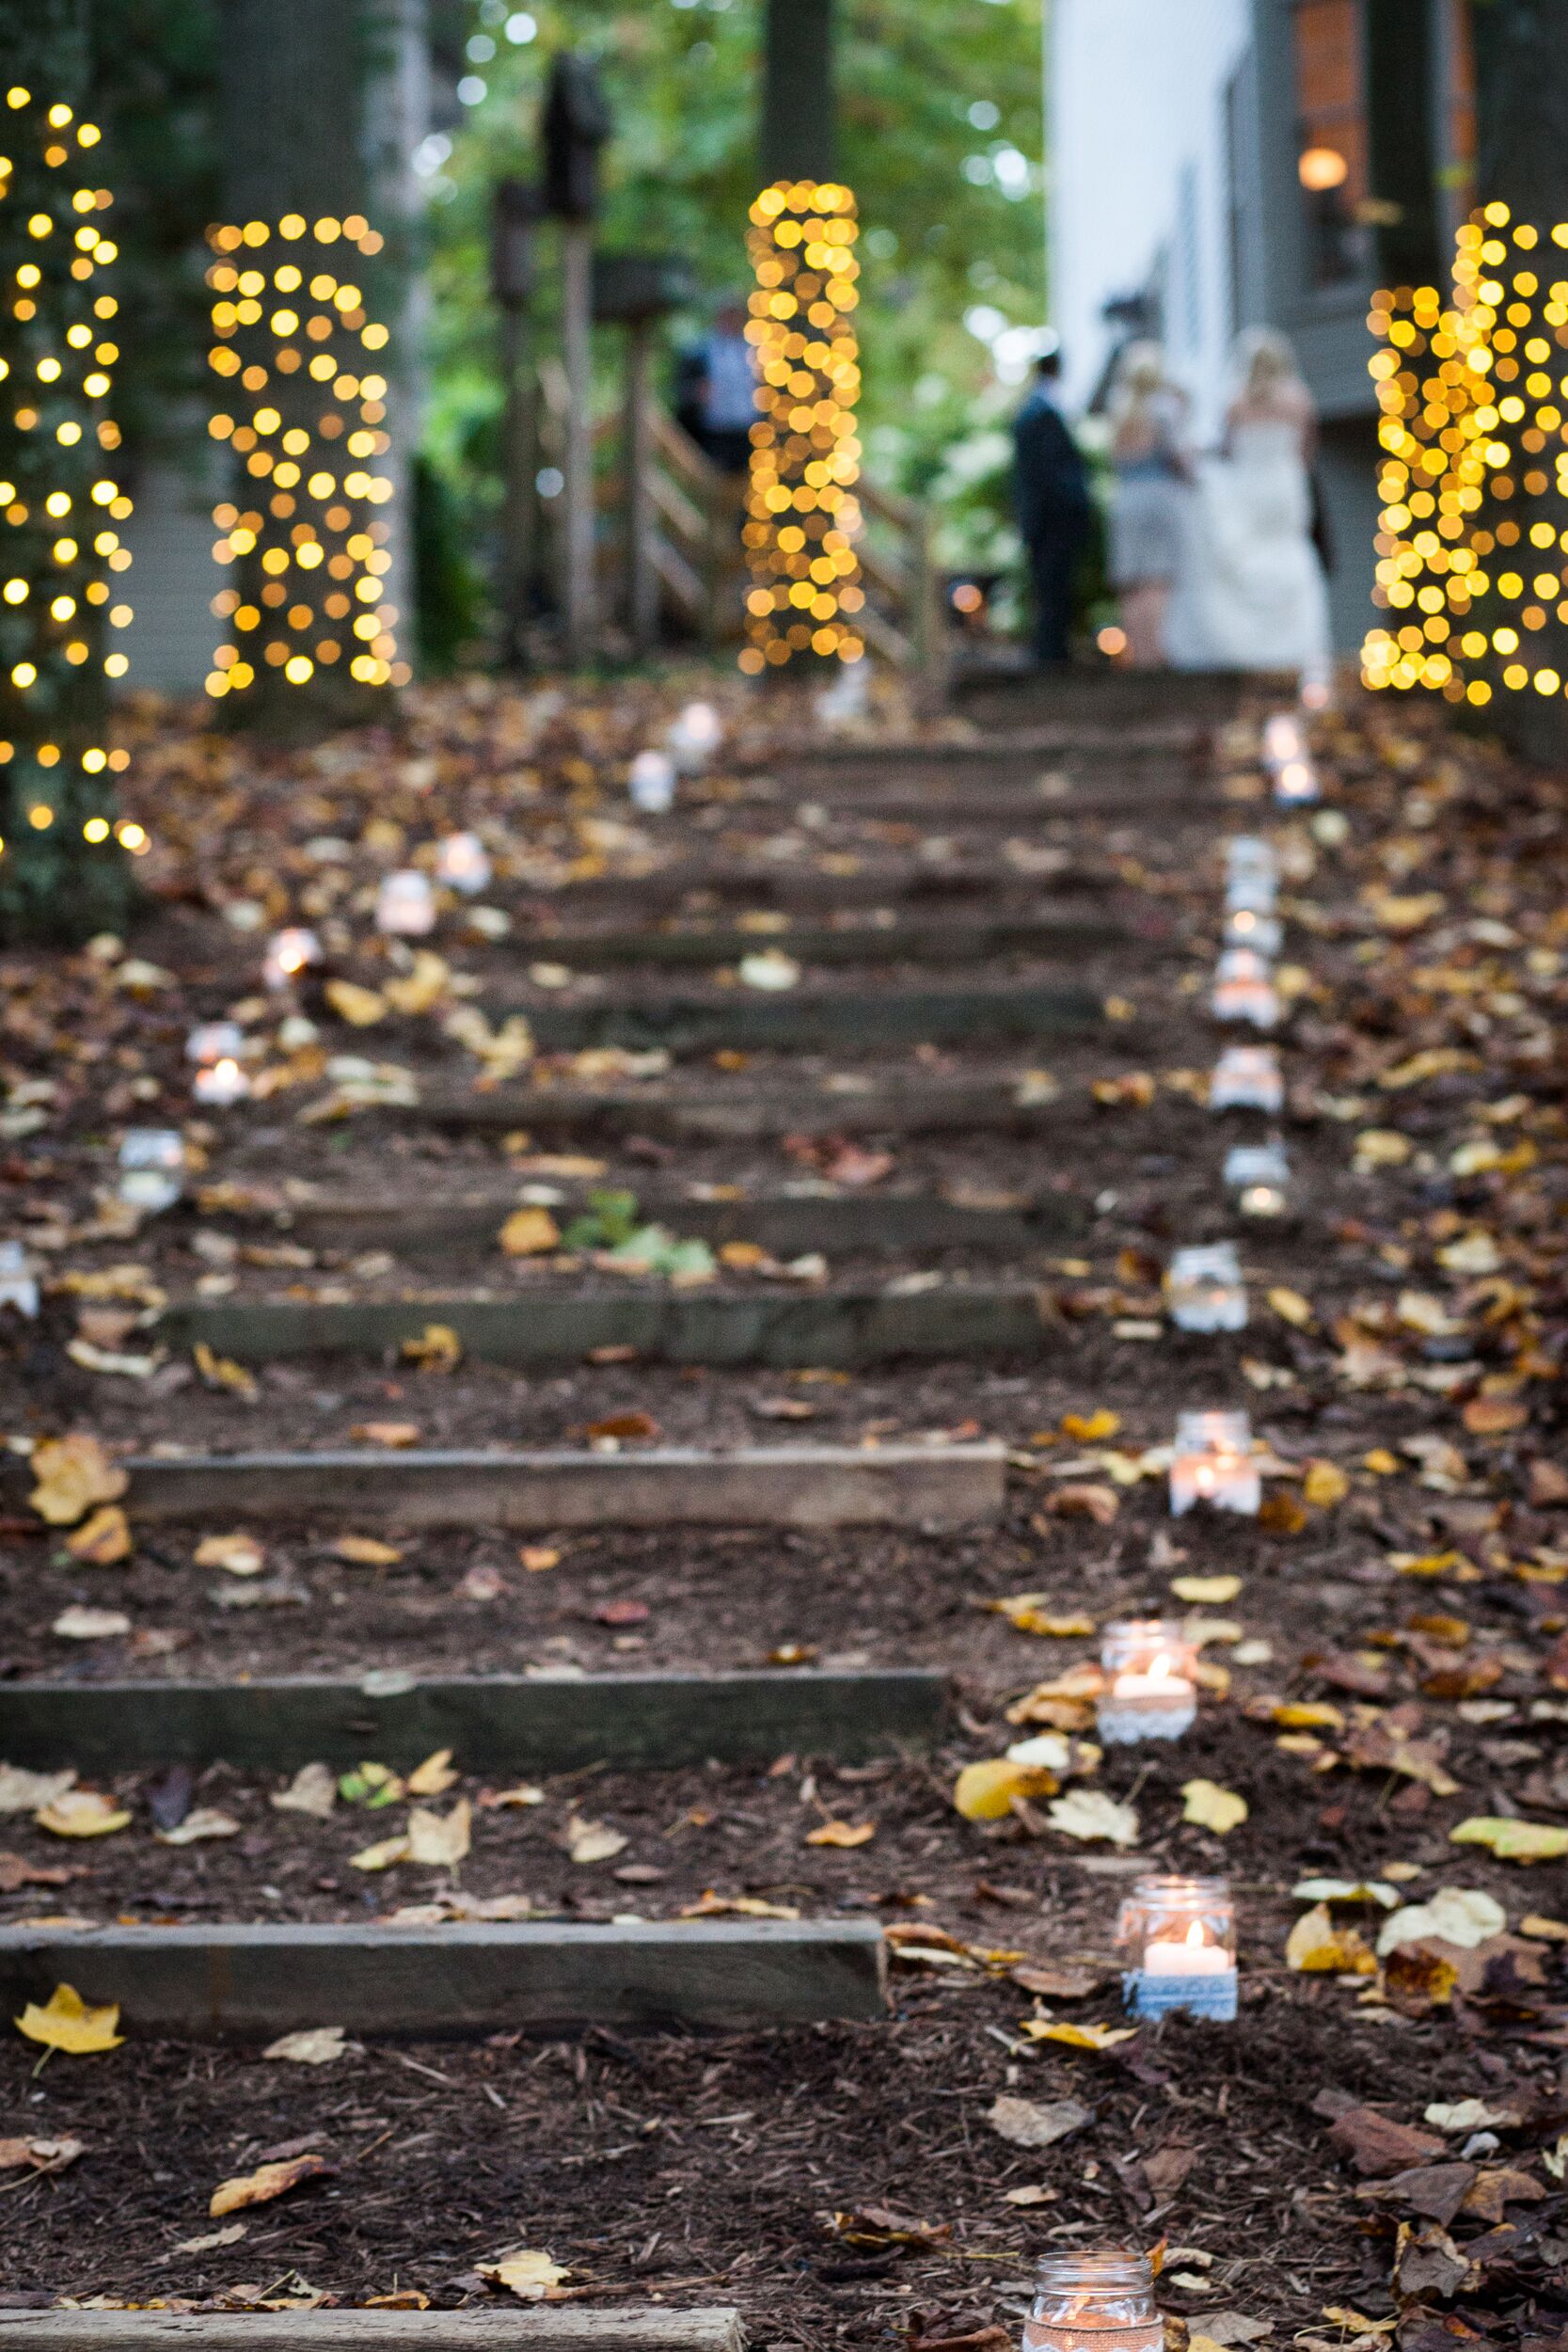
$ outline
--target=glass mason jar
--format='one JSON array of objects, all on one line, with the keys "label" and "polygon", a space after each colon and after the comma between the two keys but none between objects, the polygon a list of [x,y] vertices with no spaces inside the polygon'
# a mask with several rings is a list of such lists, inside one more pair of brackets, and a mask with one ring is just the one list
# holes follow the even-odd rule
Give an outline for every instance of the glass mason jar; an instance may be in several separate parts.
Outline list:
[{"label": "glass mason jar", "polygon": [[1118,1914],[1115,1937],[1126,1959],[1124,1988],[1129,2008],[1136,2016],[1158,2017],[1175,2010],[1225,2021],[1235,2017],[1237,2002],[1235,1907],[1227,1880],[1187,1876],[1152,1875],[1137,1881]]},{"label": "glass mason jar", "polygon": [[1180,1411],[1169,1475],[1170,1507],[1178,1517],[1198,1502],[1255,1517],[1260,1505],[1260,1474],[1251,1450],[1250,1420],[1245,1413],[1224,1410]]},{"label": "glass mason jar", "polygon": [[1164,1280],[1164,1300],[1172,1322],[1180,1329],[1199,1333],[1243,1329],[1248,1322],[1248,1304],[1243,1277],[1234,1243],[1224,1242],[1179,1248],[1173,1254]]},{"label": "glass mason jar", "polygon": [[1037,2264],[1036,2294],[1022,2335],[1023,2352],[1164,2352],[1164,2326],[1154,2301],[1152,2266],[1147,2255],[1124,2249],[1045,2255]]},{"label": "glass mason jar", "polygon": [[1196,1652],[1180,1622],[1148,1619],[1112,1622],[1104,1628],[1100,1657],[1104,1678],[1097,1708],[1097,1726],[1101,1738],[1111,1743],[1180,1737],[1191,1726],[1196,1712]]}]

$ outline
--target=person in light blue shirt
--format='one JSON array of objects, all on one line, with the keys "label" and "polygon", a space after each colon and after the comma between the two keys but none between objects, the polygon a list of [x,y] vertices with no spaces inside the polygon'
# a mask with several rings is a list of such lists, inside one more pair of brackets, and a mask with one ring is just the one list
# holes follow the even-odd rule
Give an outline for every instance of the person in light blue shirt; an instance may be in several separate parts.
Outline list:
[{"label": "person in light blue shirt", "polygon": [[743,473],[750,463],[750,430],[756,417],[756,366],[753,347],[745,338],[747,310],[739,300],[729,298],[717,310],[710,329],[682,357],[676,413],[681,422],[718,467],[730,475]]}]

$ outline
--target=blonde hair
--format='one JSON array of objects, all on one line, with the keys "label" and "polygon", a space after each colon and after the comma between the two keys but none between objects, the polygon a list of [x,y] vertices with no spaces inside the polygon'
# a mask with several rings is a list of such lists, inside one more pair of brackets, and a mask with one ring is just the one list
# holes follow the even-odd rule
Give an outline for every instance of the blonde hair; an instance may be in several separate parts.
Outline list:
[{"label": "blonde hair", "polygon": [[1293,346],[1285,335],[1270,327],[1254,327],[1238,337],[1235,348],[1236,367],[1243,400],[1264,402],[1286,386],[1295,387],[1302,383]]},{"label": "blonde hair", "polygon": [[1127,346],[1118,362],[1111,409],[1112,421],[1117,426],[1142,421],[1151,402],[1163,391],[1169,389],[1163,350],[1159,344],[1151,341],[1138,341]]}]

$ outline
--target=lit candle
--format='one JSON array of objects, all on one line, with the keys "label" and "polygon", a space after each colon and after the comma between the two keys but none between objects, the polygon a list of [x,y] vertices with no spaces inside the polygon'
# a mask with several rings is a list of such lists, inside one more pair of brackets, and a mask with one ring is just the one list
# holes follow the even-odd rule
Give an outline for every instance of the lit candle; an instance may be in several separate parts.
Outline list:
[{"label": "lit candle", "polygon": [[1283,1147],[1276,1139],[1259,1146],[1238,1145],[1231,1148],[1224,1164],[1223,1178],[1227,1188],[1237,1194],[1237,1205],[1243,1216],[1270,1218],[1284,1216],[1289,1205],[1289,1166]]},{"label": "lit candle", "polygon": [[1310,760],[1302,757],[1287,761],[1277,771],[1275,787],[1276,801],[1284,804],[1298,805],[1316,802],[1321,796],[1321,787],[1315,766]]},{"label": "lit candle", "polygon": [[1175,1251],[1164,1278],[1164,1296],[1171,1318],[1180,1329],[1203,1333],[1245,1328],[1248,1318],[1245,1284],[1233,1243],[1225,1243],[1183,1248]]},{"label": "lit candle", "polygon": [[1277,1023],[1280,1006],[1268,961],[1252,946],[1226,947],[1218,960],[1211,998],[1211,1009],[1215,1018],[1222,1021],[1244,1021],[1260,1029],[1272,1029]]},{"label": "lit candle", "polygon": [[178,1130],[131,1129],[124,1134],[119,1146],[118,1197],[128,1205],[149,1214],[158,1214],[182,1198],[185,1158],[183,1138]]},{"label": "lit candle", "polygon": [[226,1056],[197,1070],[193,1078],[192,1094],[195,1102],[207,1106],[226,1107],[247,1098],[252,1092],[251,1081],[240,1062],[234,1057]]},{"label": "lit candle", "polygon": [[1102,1639],[1101,1659],[1106,1679],[1097,1705],[1097,1729],[1107,1744],[1129,1744],[1148,1739],[1179,1737],[1191,1727],[1196,1714],[1196,1653],[1179,1625],[1155,1620],[1132,1620],[1107,1625]]},{"label": "lit candle", "polygon": [[1268,718],[1263,728],[1262,748],[1265,764],[1275,769],[1302,755],[1305,746],[1299,720],[1291,713],[1275,713]]},{"label": "lit candle", "polygon": [[398,870],[386,876],[379,886],[375,910],[375,928],[386,935],[417,936],[427,934],[434,929],[437,915],[430,879],[418,868]]},{"label": "lit candle", "polygon": [[479,835],[470,830],[445,836],[437,847],[436,867],[436,878],[443,883],[466,895],[474,895],[487,887],[492,876],[492,863]]},{"label": "lit candle", "polygon": [[718,711],[705,701],[697,701],[685,706],[666,733],[666,745],[678,770],[685,773],[698,773],[706,766],[722,740],[723,729]]},{"label": "lit candle", "polygon": [[277,933],[269,943],[263,960],[262,974],[264,985],[274,992],[289,987],[301,972],[322,961],[322,949],[315,931],[304,927],[289,927]]},{"label": "lit candle", "polygon": [[1164,2326],[1154,2300],[1152,2265],[1148,2256],[1125,2249],[1050,2254],[1037,2264],[1036,2292],[1022,2332],[1022,2352],[1164,2352]]},{"label": "lit candle", "polygon": [[40,1305],[39,1282],[30,1268],[24,1245],[18,1240],[0,1241],[0,1308],[10,1307],[29,1321],[38,1317]]},{"label": "lit candle", "polygon": [[1124,1978],[1124,1997],[1133,2015],[1154,2018],[1177,2010],[1219,2020],[1234,2019],[1237,2004],[1234,1904],[1227,1882],[1218,1878],[1189,1878],[1174,1875],[1148,1876],[1136,1882],[1117,1918],[1117,1940],[1135,1960]]},{"label": "lit candle", "polygon": [[1221,1054],[1212,1076],[1209,1096],[1210,1108],[1215,1112],[1238,1108],[1277,1113],[1283,1105],[1283,1082],[1275,1049],[1271,1046],[1231,1046]]},{"label": "lit candle", "polygon": [[1283,927],[1275,915],[1250,906],[1241,906],[1227,912],[1225,924],[1225,938],[1227,948],[1250,948],[1265,958],[1277,956],[1283,945]]},{"label": "lit candle", "polygon": [[199,1066],[211,1065],[223,1058],[238,1057],[244,1051],[244,1034],[237,1023],[226,1020],[199,1024],[189,1032],[184,1051],[187,1059]]},{"label": "lit candle", "polygon": [[635,807],[646,814],[666,814],[673,804],[676,784],[676,764],[667,752],[645,748],[634,756],[628,771],[628,794]]},{"label": "lit candle", "polygon": [[1251,1451],[1252,1442],[1249,1418],[1244,1412],[1203,1410],[1180,1413],[1169,1475],[1169,1499],[1172,1515],[1180,1516],[1199,1502],[1254,1517],[1260,1507],[1260,1475]]}]

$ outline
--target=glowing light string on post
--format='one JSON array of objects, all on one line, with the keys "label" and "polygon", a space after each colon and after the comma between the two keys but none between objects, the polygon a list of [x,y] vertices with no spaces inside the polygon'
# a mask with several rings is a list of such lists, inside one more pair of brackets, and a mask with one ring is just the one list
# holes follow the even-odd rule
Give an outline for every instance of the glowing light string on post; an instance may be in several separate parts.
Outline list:
[{"label": "glowing light string on post", "polygon": [[754,675],[807,651],[852,662],[863,655],[863,638],[853,618],[865,604],[853,541],[862,515],[852,492],[860,472],[854,412],[860,387],[859,352],[850,316],[857,306],[854,199],[847,189],[832,182],[782,180],[762,190],[751,211],[749,248],[757,279],[747,332],[757,357],[759,421],[753,425],[747,520],[743,533],[752,584],[747,598],[747,639],[739,667]]},{"label": "glowing light string on post", "polygon": [[7,90],[0,135],[13,152],[0,157],[0,761],[8,771],[12,823],[42,835],[63,826],[96,847],[117,834],[122,847],[140,851],[148,845],[142,827],[113,821],[107,777],[128,766],[128,753],[108,747],[105,680],[122,676],[129,666],[115,639],[134,617],[116,584],[132,561],[117,529],[133,511],[117,480],[103,469],[121,437],[106,408],[115,360],[118,304],[105,277],[119,248],[97,224],[114,201],[109,189],[89,183],[89,159],[102,133],[67,104],[16,85]]},{"label": "glowing light string on post", "polygon": [[1384,412],[1376,601],[1403,617],[1398,626],[1372,629],[1363,647],[1363,680],[1370,688],[1435,688],[1449,700],[1486,704],[1495,687],[1552,696],[1565,691],[1563,675],[1542,641],[1552,620],[1568,624],[1568,532],[1541,510],[1541,501],[1568,499],[1568,378],[1553,379],[1568,350],[1568,275],[1547,278],[1552,265],[1568,269],[1549,248],[1568,248],[1568,222],[1543,232],[1494,201],[1458,231],[1450,308],[1430,288],[1376,295],[1369,323],[1387,345],[1370,361]]},{"label": "glowing light string on post", "polygon": [[397,610],[386,599],[385,576],[391,568],[388,475],[372,469],[391,446],[387,429],[386,327],[368,317],[359,264],[380,253],[384,241],[361,215],[308,220],[293,212],[277,222],[221,226],[211,231],[214,345],[209,364],[233,391],[232,405],[211,418],[209,431],[236,453],[244,503],[226,501],[214,509],[216,562],[237,566],[238,581],[214,598],[214,613],[230,624],[230,639],[216,651],[206,690],[215,700],[254,691],[268,669],[294,687],[340,665],[362,688],[404,684],[410,670],[397,656]]}]

